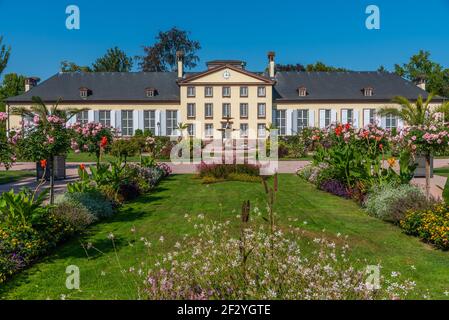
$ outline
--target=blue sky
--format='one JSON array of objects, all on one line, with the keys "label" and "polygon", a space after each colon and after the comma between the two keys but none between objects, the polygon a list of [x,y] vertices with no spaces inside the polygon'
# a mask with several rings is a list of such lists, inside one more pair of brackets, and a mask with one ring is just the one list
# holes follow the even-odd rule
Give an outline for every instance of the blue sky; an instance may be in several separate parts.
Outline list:
[{"label": "blue sky", "polygon": [[[376,70],[381,64],[392,70],[394,63],[406,62],[410,56],[420,49],[430,50],[434,60],[449,68],[449,0],[410,0],[406,1],[376,0],[369,1],[361,0],[270,1],[262,0],[255,1],[233,0],[221,1],[211,0],[169,1],[139,0],[117,1],[74,0],[70,2],[62,1],[12,1],[0,0],[0,34],[4,36],[4,43],[12,45],[12,56],[5,73],[13,72],[46,78],[59,71],[60,61],[67,60],[83,65],[90,64],[112,46],[118,46],[132,56],[142,54],[142,45],[151,45],[157,32],[175,26],[191,31],[191,37],[201,42],[199,70],[204,68],[204,62],[213,59],[238,59],[247,60],[249,70],[263,70],[267,64],[266,52],[272,50],[276,51],[276,61],[280,63],[311,63],[319,60],[332,65],[358,70]],[[65,7],[71,4],[79,6],[81,13],[81,30],[68,30],[65,26]],[[381,13],[381,30],[367,30],[365,26],[365,8],[371,4],[379,6]]]}]

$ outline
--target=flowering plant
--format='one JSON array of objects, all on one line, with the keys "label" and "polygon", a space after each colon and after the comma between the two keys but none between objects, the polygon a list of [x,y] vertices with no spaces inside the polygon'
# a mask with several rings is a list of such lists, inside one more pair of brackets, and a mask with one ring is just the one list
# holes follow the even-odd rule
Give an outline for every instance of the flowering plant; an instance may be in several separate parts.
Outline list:
[{"label": "flowering plant", "polygon": [[12,146],[6,134],[6,129],[5,122],[7,121],[8,117],[6,113],[2,112],[0,112],[0,165],[2,165],[7,169],[9,169],[16,159]]},{"label": "flowering plant", "polygon": [[106,126],[100,123],[91,122],[86,124],[82,124],[77,122],[69,127],[74,131],[74,136],[71,140],[71,148],[75,153],[86,152],[93,154],[97,157],[97,162],[99,162],[101,154],[110,151],[111,145],[114,137],[117,133],[115,129],[109,126]]}]

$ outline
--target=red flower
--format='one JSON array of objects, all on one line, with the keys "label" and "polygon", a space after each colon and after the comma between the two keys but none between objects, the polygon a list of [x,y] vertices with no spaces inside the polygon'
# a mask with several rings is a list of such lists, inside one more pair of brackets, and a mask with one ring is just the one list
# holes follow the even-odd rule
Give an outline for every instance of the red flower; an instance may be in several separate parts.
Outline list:
[{"label": "red flower", "polygon": [[340,136],[342,132],[343,129],[341,125],[339,125],[335,130],[335,134],[338,136]]},{"label": "red flower", "polygon": [[345,126],[345,129],[348,130],[350,129],[350,125],[348,122]]},{"label": "red flower", "polygon": [[83,171],[85,170],[85,165],[84,164],[80,164],[79,167],[80,170]]},{"label": "red flower", "polygon": [[106,136],[104,136],[101,138],[100,147],[102,148],[106,147],[108,143],[108,140]]},{"label": "red flower", "polygon": [[47,160],[45,159],[41,160],[40,159],[40,164],[41,168],[44,168],[42,169],[46,168],[47,164]]},{"label": "red flower", "polygon": [[382,150],[383,150],[383,144],[379,144],[379,149]]}]

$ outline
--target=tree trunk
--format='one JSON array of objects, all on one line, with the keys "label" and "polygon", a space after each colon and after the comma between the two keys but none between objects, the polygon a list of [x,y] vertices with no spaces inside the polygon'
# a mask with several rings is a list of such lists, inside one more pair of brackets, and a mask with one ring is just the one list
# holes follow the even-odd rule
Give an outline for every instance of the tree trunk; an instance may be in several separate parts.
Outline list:
[{"label": "tree trunk", "polygon": [[50,204],[53,205],[54,203],[54,177],[55,173],[54,166],[54,156],[51,156],[49,160],[50,160]]},{"label": "tree trunk", "polygon": [[426,184],[425,189],[426,187],[426,197],[428,201],[430,198],[430,164],[431,158],[430,154],[426,154],[425,157],[425,162],[426,160],[425,167]]}]

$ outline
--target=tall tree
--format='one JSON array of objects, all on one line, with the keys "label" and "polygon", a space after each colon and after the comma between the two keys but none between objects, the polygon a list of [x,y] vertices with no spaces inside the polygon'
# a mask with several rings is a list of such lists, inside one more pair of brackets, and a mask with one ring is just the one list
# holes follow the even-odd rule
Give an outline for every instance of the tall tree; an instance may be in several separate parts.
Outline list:
[{"label": "tall tree", "polygon": [[449,97],[449,69],[445,69],[439,64],[430,60],[430,52],[421,50],[410,58],[409,62],[401,65],[397,64],[395,66],[395,73],[408,80],[418,83],[421,81],[426,81],[426,91],[442,96]]},{"label": "tall tree", "polygon": [[3,72],[6,67],[10,56],[11,48],[9,45],[8,47],[4,44],[2,44],[3,40],[3,38],[4,37],[0,36],[0,74]]},{"label": "tall tree", "polygon": [[337,67],[330,66],[325,64],[322,62],[319,61],[314,64],[310,64],[306,66],[306,71],[309,72],[342,72],[349,71],[348,69]]},{"label": "tall tree", "polygon": [[4,75],[2,86],[0,88],[0,111],[5,111],[5,106],[4,99],[22,94],[24,92],[25,82],[25,77],[21,75],[18,75],[14,73]]},{"label": "tall tree", "polygon": [[94,72],[127,72],[131,71],[133,64],[132,58],[127,56],[125,52],[121,50],[117,47],[113,47],[115,48],[108,49],[106,54],[103,57],[99,58],[93,63],[92,68]]},{"label": "tall tree", "polygon": [[61,72],[92,72],[92,69],[88,66],[80,66],[77,64],[73,62],[70,62],[65,60],[61,62]]},{"label": "tall tree", "polygon": [[181,50],[184,54],[184,68],[189,69],[194,68],[199,60],[199,57],[195,54],[201,47],[199,42],[189,38],[189,32],[174,27],[169,30],[164,32],[159,32],[155,39],[155,43],[151,46],[143,46],[144,55],[136,58],[140,59],[139,66],[142,71],[173,71],[177,70],[176,52]]}]

